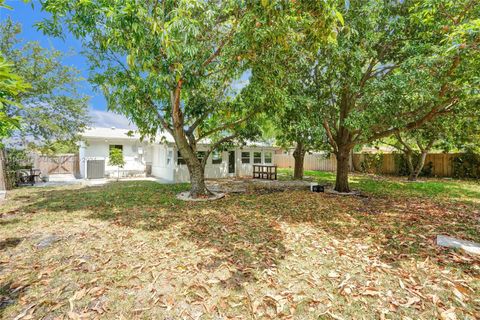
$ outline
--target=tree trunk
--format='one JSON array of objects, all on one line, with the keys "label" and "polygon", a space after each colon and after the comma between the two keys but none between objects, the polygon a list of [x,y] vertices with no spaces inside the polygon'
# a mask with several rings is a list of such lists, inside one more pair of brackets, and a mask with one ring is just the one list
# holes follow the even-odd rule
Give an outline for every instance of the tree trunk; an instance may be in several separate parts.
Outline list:
[{"label": "tree trunk", "polygon": [[410,177],[412,175],[414,171],[413,160],[413,153],[410,151],[404,151],[405,156],[407,164],[408,169],[408,173]]},{"label": "tree trunk", "polygon": [[190,176],[191,187],[190,192],[191,197],[194,198],[205,196],[209,196],[213,194],[207,189],[205,182],[204,167],[201,164],[197,165],[189,165],[187,164]]},{"label": "tree trunk", "polygon": [[293,156],[295,160],[294,170],[294,174],[293,178],[297,180],[301,180],[303,179],[304,171],[304,159],[306,151],[302,142],[297,142],[297,145],[295,151],[293,152]]},{"label": "tree trunk", "polygon": [[8,190],[7,189],[7,185],[8,185],[7,181],[6,162],[6,156],[5,152],[3,148],[0,148],[0,191]]},{"label": "tree trunk", "polygon": [[179,146],[179,151],[186,163],[189,172],[191,185],[190,194],[192,198],[211,196],[213,194],[206,188],[204,170],[204,165],[200,159],[198,159],[197,155],[193,148],[189,144],[177,143],[177,146]]},{"label": "tree trunk", "polygon": [[[408,179],[410,181],[416,181],[418,177],[424,166],[426,158],[428,152],[426,151],[422,151],[420,157],[420,158],[415,169],[411,171],[409,176]],[[412,163],[412,167],[413,169],[413,165]]]},{"label": "tree trunk", "polygon": [[350,161],[349,157],[351,148],[344,146],[339,146],[336,153],[337,169],[336,174],[335,191],[340,192],[350,192],[350,189],[348,180],[348,176],[350,168]]},{"label": "tree trunk", "polygon": [[196,152],[196,145],[194,139],[187,139],[187,137],[184,126],[184,120],[183,113],[180,107],[180,98],[183,80],[181,78],[177,83],[175,90],[171,92],[172,114],[172,120],[173,128],[172,133],[179,151],[186,163],[189,171],[191,184],[190,197],[195,198],[205,196],[210,196],[212,193],[206,188],[204,172],[204,163],[198,159]]}]

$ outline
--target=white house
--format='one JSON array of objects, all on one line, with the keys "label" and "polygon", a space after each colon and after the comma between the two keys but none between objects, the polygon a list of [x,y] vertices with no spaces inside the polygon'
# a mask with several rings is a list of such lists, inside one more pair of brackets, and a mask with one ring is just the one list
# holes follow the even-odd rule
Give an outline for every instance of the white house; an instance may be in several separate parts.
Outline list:
[{"label": "white house", "polygon": [[[168,182],[189,182],[188,170],[177,149],[173,137],[167,133],[159,134],[153,142],[141,141],[139,134],[126,129],[108,128],[90,128],[81,134],[82,138],[79,149],[80,167],[80,174],[82,178],[91,179],[116,176],[118,167],[109,165],[109,155],[112,148],[121,149],[124,156],[125,166],[120,169],[120,176],[153,176]],[[274,152],[278,149],[272,146],[252,143],[248,145],[235,148],[221,152],[214,152],[210,155],[205,168],[205,174],[207,178],[244,177],[252,176],[253,164],[274,165]],[[200,158],[208,146],[208,144],[198,144],[197,149]]]}]

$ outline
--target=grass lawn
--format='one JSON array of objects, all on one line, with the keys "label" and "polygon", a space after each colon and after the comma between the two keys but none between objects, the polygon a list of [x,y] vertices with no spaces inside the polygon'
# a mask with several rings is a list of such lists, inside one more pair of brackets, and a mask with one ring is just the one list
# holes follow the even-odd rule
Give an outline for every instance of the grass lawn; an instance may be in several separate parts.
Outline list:
[{"label": "grass lawn", "polygon": [[[358,174],[353,173],[350,177],[350,187],[374,195],[400,197],[424,197],[442,199],[449,201],[455,201],[466,202],[480,205],[480,181],[471,181],[448,179],[435,179],[431,178],[425,179],[420,178],[418,182],[410,182],[404,177],[392,177]],[[322,183],[334,185],[335,181],[335,173],[330,172],[314,171],[305,170],[305,178]],[[279,169],[280,179],[292,179],[293,175],[293,170],[289,169]]]},{"label": "grass lawn", "polygon": [[[21,188],[10,193],[8,201],[0,206],[0,318],[39,319],[71,319],[92,318],[115,319],[480,319],[480,258],[458,251],[439,248],[433,243],[438,233],[480,242],[480,184],[471,182],[433,180],[421,183],[408,183],[396,178],[378,178],[356,175],[352,179],[352,187],[364,191],[369,197],[348,197],[311,193],[306,191],[262,192],[230,195],[218,201],[206,203],[184,203],[175,199],[175,194],[188,189],[188,185],[165,185],[144,181],[118,182],[99,187]],[[332,182],[332,174],[306,172],[315,179]],[[282,170],[283,179],[290,173]]]}]

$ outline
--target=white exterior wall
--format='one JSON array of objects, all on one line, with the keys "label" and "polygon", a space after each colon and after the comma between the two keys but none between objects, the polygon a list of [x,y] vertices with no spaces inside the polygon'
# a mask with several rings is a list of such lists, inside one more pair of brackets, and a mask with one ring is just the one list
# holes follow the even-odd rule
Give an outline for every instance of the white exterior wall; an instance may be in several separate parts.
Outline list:
[{"label": "white exterior wall", "polygon": [[112,174],[116,174],[118,167],[109,165],[109,155],[110,145],[122,145],[125,163],[124,167],[119,170],[124,171],[130,171],[141,172],[146,170],[145,156],[146,148],[140,141],[121,139],[109,139],[108,141],[96,140],[91,140],[85,141],[84,153],[83,158],[80,154],[80,165],[83,166],[83,177],[85,177],[85,159],[92,158],[105,160],[105,171],[107,175]]},{"label": "white exterior wall", "polygon": [[[160,144],[156,143],[152,144],[143,143],[138,140],[131,139],[115,138],[104,139],[100,138],[91,138],[79,144],[80,166],[80,172],[83,178],[86,176],[86,163],[85,159],[104,159],[106,165],[105,169],[106,175],[116,175],[117,167],[108,165],[110,149],[110,145],[122,145],[124,158],[126,163],[124,167],[121,171],[133,171],[137,173],[145,172],[147,165],[151,165],[151,172],[152,176],[171,182],[188,182],[190,181],[187,165],[177,165],[177,149],[175,145],[171,143],[167,144]],[[222,162],[219,164],[212,164],[212,154],[210,155],[205,168],[205,177],[208,179],[214,179],[230,177],[251,177],[253,173],[253,152],[261,152],[261,164],[265,164],[265,152],[272,152],[272,166],[274,161],[275,148],[269,147],[246,147],[235,149],[235,173],[231,174],[228,171],[229,151],[222,152]],[[241,152],[250,152],[250,163],[246,164],[242,163]],[[198,146],[198,151],[205,151],[208,146]]]},{"label": "white exterior wall", "polygon": [[80,141],[78,144],[79,148],[79,164],[80,178],[85,178],[86,176],[86,165],[85,158],[86,146],[84,141]]},{"label": "white exterior wall", "polygon": [[[174,163],[173,148],[166,145],[160,145],[156,144],[151,147],[152,153],[152,176],[153,176],[169,181],[174,182]],[[168,156],[171,151],[171,160]]]},{"label": "white exterior wall", "polygon": [[[250,147],[252,148],[235,149],[235,174],[228,174],[228,151],[222,153],[222,164],[212,164],[212,160],[210,155],[205,168],[205,177],[208,179],[214,179],[232,177],[251,177],[253,174],[253,152],[261,152],[261,157],[262,163],[258,164],[265,164],[265,152],[271,152],[272,156],[272,163],[268,163],[269,165],[273,165],[274,159],[273,157],[275,148],[258,148]],[[175,182],[190,182],[188,169],[186,165],[177,165],[176,148],[175,151]],[[241,158],[241,152],[250,152],[250,163],[246,164],[242,163]],[[202,151],[201,147],[198,151]]]}]

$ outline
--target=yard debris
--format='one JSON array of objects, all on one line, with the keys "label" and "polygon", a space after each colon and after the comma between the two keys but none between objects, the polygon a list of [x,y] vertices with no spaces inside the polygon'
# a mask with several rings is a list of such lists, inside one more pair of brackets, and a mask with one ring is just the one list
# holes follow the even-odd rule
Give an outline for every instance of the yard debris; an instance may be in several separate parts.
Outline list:
[{"label": "yard debris", "polygon": [[43,249],[48,247],[54,243],[60,241],[61,239],[61,238],[55,235],[48,235],[38,242],[36,246],[38,250],[39,249]]},{"label": "yard debris", "polygon": [[458,248],[472,254],[480,255],[480,244],[470,241],[463,240],[443,235],[438,235],[436,241],[437,245],[445,247],[454,248]]},{"label": "yard debris", "polygon": [[[17,237],[23,240],[16,245],[5,245],[0,251],[0,283],[9,284],[0,289],[0,302],[4,318],[23,317],[18,320],[49,317],[53,319],[120,318],[210,318],[219,315],[226,318],[271,319],[344,319],[365,318],[440,319],[478,318],[480,260],[477,256],[439,249],[433,240],[437,234],[447,232],[459,238],[468,229],[470,234],[475,234],[477,217],[458,204],[429,200],[371,196],[367,202],[358,197],[340,197],[297,190],[236,194],[217,202],[195,203],[176,201],[175,195],[185,190],[184,186],[171,185],[167,186],[146,182],[130,182],[83,189],[38,189],[38,203],[12,201],[10,210],[19,211],[19,223],[1,226],[0,242]],[[48,238],[49,250],[37,250],[39,238],[31,233],[33,227],[44,232],[40,242]]]}]

